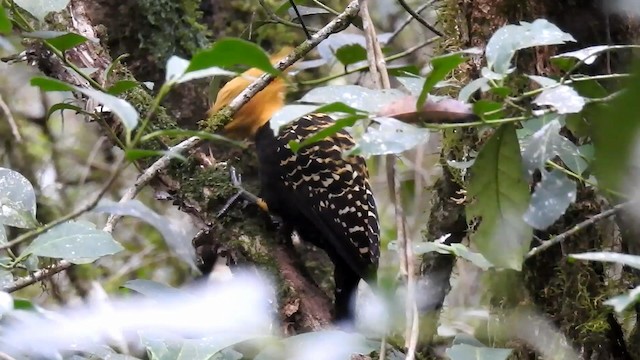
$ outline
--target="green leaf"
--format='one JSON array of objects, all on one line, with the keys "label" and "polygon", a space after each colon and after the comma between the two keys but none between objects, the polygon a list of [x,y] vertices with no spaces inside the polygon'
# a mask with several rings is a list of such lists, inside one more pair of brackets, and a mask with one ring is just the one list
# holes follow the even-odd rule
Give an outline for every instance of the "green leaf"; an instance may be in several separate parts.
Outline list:
[{"label": "green leaf", "polygon": [[36,212],[36,198],[34,189],[32,185],[26,177],[19,173],[10,169],[0,167],[0,224],[21,228],[33,228],[37,226],[37,222],[35,218]]},{"label": "green leaf", "polygon": [[640,300],[640,286],[638,286],[628,292],[611,298],[605,301],[604,304],[607,305],[612,306],[616,312],[620,313],[629,308]]},{"label": "green leaf", "polygon": [[[600,186],[606,189],[621,190],[624,178],[632,167],[631,161],[634,157],[636,144],[640,130],[640,80],[640,64],[637,64],[630,79],[626,83],[626,90],[607,105],[601,104],[593,109],[596,113],[591,131],[591,135],[594,141],[595,154],[594,165],[595,174]],[[630,179],[633,183],[637,183],[637,179]],[[615,119],[615,126],[612,126],[612,119]]]},{"label": "green leaf", "polygon": [[79,34],[70,32],[50,31],[37,31],[35,32],[24,33],[23,36],[27,38],[33,38],[42,39],[55,48],[63,52],[67,50],[71,49],[87,41],[89,39]]},{"label": "green leaf", "polygon": [[326,104],[339,102],[353,108],[371,113],[375,113],[394,101],[404,98],[408,95],[397,89],[385,89],[381,90],[371,89],[356,85],[333,85],[314,88],[302,97],[299,101],[305,103],[322,104]]},{"label": "green leaf", "polygon": [[68,5],[70,0],[14,0],[14,3],[32,15],[37,19],[41,21],[44,21],[45,16],[51,12],[57,12],[62,10]]},{"label": "green leaf", "polygon": [[129,161],[134,161],[145,158],[156,157],[160,157],[164,155],[167,155],[172,158],[178,159],[182,161],[188,160],[182,155],[176,152],[171,151],[159,150],[137,149],[127,149],[125,152],[125,158]]},{"label": "green leaf", "polygon": [[64,259],[76,264],[85,264],[90,263],[104,256],[111,255],[119,252],[125,249],[108,233],[97,229],[94,224],[84,221],[70,221],[54,227],[38,237],[24,250],[24,254],[33,254],[39,256]]},{"label": "green leaf", "polygon": [[575,182],[569,179],[565,174],[558,170],[553,170],[550,174],[543,170],[543,174],[542,181],[537,184],[535,191],[532,195],[528,210],[524,215],[524,220],[535,229],[544,230],[553,224],[559,217],[563,215],[569,205],[575,201],[577,192],[577,186]]},{"label": "green leaf", "polygon": [[[473,104],[473,112],[481,117],[485,120],[494,120],[499,119],[503,117],[503,112],[498,110],[502,108],[502,104],[498,102],[487,100],[482,99],[477,101]],[[493,112],[489,116],[484,114],[489,112]]]},{"label": "green leaf", "polygon": [[466,60],[463,52],[456,52],[449,54],[432,58],[431,63],[432,69],[426,78],[416,104],[417,109],[422,109],[423,106],[427,98],[429,92],[433,89],[436,84],[442,80],[454,69],[460,64]]},{"label": "green leaf", "polygon": [[605,262],[611,262],[628,266],[635,268],[640,270],[640,256],[624,254],[612,252],[587,252],[589,253],[573,254],[569,255],[569,257],[580,260],[596,261]]},{"label": "green leaf", "polygon": [[15,299],[14,297],[14,309],[19,310],[25,310],[29,311],[37,309],[36,308],[32,302],[26,299]]},{"label": "green leaf", "polygon": [[268,55],[257,45],[251,42],[245,40],[234,38],[224,38],[216,41],[209,49],[202,50],[196,53],[191,60],[185,72],[191,72],[216,67],[234,66],[240,64],[259,69],[271,74],[276,75],[280,72],[273,67]]},{"label": "green leaf", "polygon": [[519,25],[507,25],[497,30],[492,36],[488,42],[485,51],[488,67],[493,71],[499,74],[506,74],[510,71],[511,61],[516,51],[521,49],[538,46],[553,45],[562,44],[570,41],[574,42],[576,41],[571,35],[560,30],[558,27],[544,19],[538,19],[531,23],[521,21]]},{"label": "green leaf", "polygon": [[67,110],[72,110],[78,113],[80,113],[89,114],[83,109],[78,106],[66,103],[58,103],[51,106],[48,111],[46,117],[47,121],[56,111],[60,111]]},{"label": "green leaf", "polygon": [[71,85],[56,79],[45,77],[40,77],[36,76],[31,79],[30,84],[39,88],[44,91],[73,91],[74,87]]},{"label": "green leaf", "polygon": [[130,216],[135,217],[143,221],[152,226],[161,233],[166,243],[172,251],[188,264],[195,268],[195,261],[192,248],[189,242],[189,235],[175,228],[171,222],[165,217],[155,212],[138,200],[131,200],[124,202],[115,202],[106,200],[102,200],[93,211],[96,212],[113,214],[123,216]]},{"label": "green leaf", "polygon": [[522,155],[527,171],[531,174],[537,169],[542,169],[546,166],[546,162],[558,155],[567,164],[576,169],[579,175],[586,169],[587,164],[580,154],[579,150],[576,145],[560,134],[561,125],[557,116],[537,131],[529,138],[524,141]]},{"label": "green leaf", "polygon": [[5,34],[9,34],[12,30],[12,24],[6,13],[6,9],[4,7],[0,6],[0,33]]},{"label": "green leaf", "polygon": [[216,336],[198,339],[182,339],[176,338],[173,334],[153,333],[146,331],[141,333],[141,342],[146,347],[150,354],[150,358],[156,360],[238,360],[243,358],[242,354],[228,348],[233,345],[255,338],[255,335],[230,333],[226,334],[216,334]]},{"label": "green leaf", "polygon": [[405,123],[393,118],[383,117],[378,117],[374,120],[379,123],[379,126],[371,125],[358,141],[355,147],[348,151],[347,154],[356,153],[366,157],[374,155],[391,154],[398,154],[411,149],[419,144],[428,140],[430,132],[428,129],[420,128],[410,124]]},{"label": "green leaf", "polygon": [[528,206],[530,198],[528,184],[524,179],[519,147],[514,124],[503,124],[484,145],[480,151],[471,169],[471,177],[467,192],[467,196],[471,201],[467,208],[467,218],[471,220],[480,221],[480,225],[472,236],[472,242],[485,257],[489,261],[498,267],[520,270],[525,255],[529,248],[531,239],[531,229],[524,221],[522,217]]},{"label": "green leaf", "polygon": [[336,102],[318,106],[319,105],[288,105],[284,107],[275,114],[270,121],[270,127],[274,132],[278,132],[281,126],[285,125],[292,121],[296,120],[305,115],[312,113],[341,113],[353,115],[359,114],[365,116],[365,114],[360,111],[340,102]]},{"label": "green leaf", "polygon": [[554,56],[551,58],[575,58],[587,65],[590,65],[594,63],[598,56],[600,54],[611,49],[615,49],[619,47],[616,46],[599,45],[593,46],[574,51],[562,53]]},{"label": "green leaf", "polygon": [[339,48],[335,51],[335,55],[338,60],[345,66],[353,64],[367,59],[366,49],[359,44],[349,44]]},{"label": "green leaf", "polygon": [[294,153],[298,151],[303,147],[304,147],[331,136],[340,131],[346,127],[352,126],[359,120],[366,117],[363,115],[353,115],[347,117],[336,120],[333,125],[330,126],[319,131],[308,137],[303,141],[299,143],[295,141],[290,141],[288,145]]},{"label": "green leaf", "polygon": [[548,105],[554,107],[557,113],[561,114],[576,113],[580,112],[582,110],[586,103],[585,99],[581,96],[571,87],[564,85],[560,85],[545,90],[533,100],[533,103],[541,106]]},{"label": "green leaf", "polygon": [[116,96],[121,94],[138,86],[140,85],[137,81],[129,80],[119,80],[107,89],[107,93]]},{"label": "green leaf", "polygon": [[177,56],[171,56],[167,62],[166,69],[167,67],[165,81],[168,83],[174,82],[175,83],[182,83],[197,79],[214,76],[233,76],[237,74],[231,71],[225,70],[219,67],[213,66],[198,70],[188,70],[190,62]]},{"label": "green leaf", "polygon": [[[312,7],[300,5],[295,6],[302,17],[312,15],[327,14],[331,13],[329,11],[323,8],[317,7]],[[288,10],[289,16],[293,19],[297,19],[298,17],[295,11],[291,6]]]},{"label": "green leaf", "polygon": [[139,115],[133,106],[128,102],[111,95],[97,90],[70,85],[55,79],[44,77],[33,77],[31,80],[31,85],[39,87],[45,91],[77,91],[82,93],[87,96],[92,98],[109,109],[116,114],[128,130],[133,130],[138,124]]},{"label": "green leaf", "polygon": [[493,348],[485,347],[478,347],[465,344],[456,344],[447,349],[446,350],[446,355],[452,360],[467,360],[471,359],[480,360],[507,360],[513,351],[512,349]]},{"label": "green leaf", "polygon": [[489,83],[489,79],[482,77],[470,82],[461,89],[458,95],[458,100],[464,102],[468,102],[470,98],[476,91],[480,90],[484,92],[490,89]]},{"label": "green leaf", "polygon": [[150,280],[142,279],[134,279],[126,282],[122,285],[122,287],[135,291],[143,295],[150,297],[163,296],[169,294],[175,295],[183,293],[179,290],[166,284]]}]

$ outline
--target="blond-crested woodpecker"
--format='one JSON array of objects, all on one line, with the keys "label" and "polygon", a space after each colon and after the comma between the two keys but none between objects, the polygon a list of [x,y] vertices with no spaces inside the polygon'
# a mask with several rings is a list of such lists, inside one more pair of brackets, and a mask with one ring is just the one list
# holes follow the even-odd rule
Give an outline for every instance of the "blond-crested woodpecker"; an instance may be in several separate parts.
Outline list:
[{"label": "blond-crested woodpecker", "polygon": [[[254,141],[259,165],[261,191],[258,205],[270,213],[279,216],[286,228],[297,232],[301,239],[323,249],[334,264],[335,294],[334,316],[336,321],[353,320],[351,304],[361,278],[374,286],[379,259],[379,223],[375,200],[369,183],[367,166],[363,157],[355,155],[343,156],[343,152],[355,146],[354,139],[345,129],[293,152],[288,144],[293,140],[300,142],[334,123],[334,119],[324,114],[310,114],[284,125],[276,135],[270,126],[270,118],[285,105],[286,85],[282,78],[277,78],[237,111],[224,130],[226,134],[235,138],[246,138]],[[227,105],[256,78],[263,73],[257,69],[250,69],[240,76],[229,81],[219,92],[210,112],[215,113]],[[271,58],[274,63],[286,55],[285,50]]]}]

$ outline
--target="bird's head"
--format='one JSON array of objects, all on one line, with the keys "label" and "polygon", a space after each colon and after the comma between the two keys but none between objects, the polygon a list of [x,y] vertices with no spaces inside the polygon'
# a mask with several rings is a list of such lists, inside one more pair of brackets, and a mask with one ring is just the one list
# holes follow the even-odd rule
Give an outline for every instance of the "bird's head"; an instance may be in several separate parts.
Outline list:
[{"label": "bird's head", "polygon": [[[285,106],[286,84],[282,77],[277,77],[264,89],[259,92],[247,103],[238,110],[233,116],[232,120],[224,128],[225,135],[235,138],[241,139],[254,137],[258,129],[268,122],[278,110]],[[254,68],[246,71],[239,76],[226,83],[219,91],[215,102],[208,112],[210,116],[229,104],[232,100],[244,90],[257,78],[264,74],[264,71]],[[276,63],[288,55],[293,49],[290,47],[285,47],[276,54],[270,57],[272,64]]]}]

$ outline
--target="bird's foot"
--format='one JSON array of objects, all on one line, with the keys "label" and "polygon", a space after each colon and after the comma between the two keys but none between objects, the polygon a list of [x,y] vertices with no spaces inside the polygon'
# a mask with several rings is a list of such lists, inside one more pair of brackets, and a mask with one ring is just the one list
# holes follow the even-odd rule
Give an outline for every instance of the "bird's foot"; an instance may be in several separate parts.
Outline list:
[{"label": "bird's foot", "polygon": [[233,195],[225,204],[216,216],[219,218],[225,216],[229,212],[231,208],[239,202],[243,200],[256,205],[262,210],[268,213],[268,208],[266,202],[261,198],[257,196],[245,189],[242,185],[242,179],[240,174],[236,170],[232,165],[230,168],[230,179],[232,184],[237,190],[236,194]]}]

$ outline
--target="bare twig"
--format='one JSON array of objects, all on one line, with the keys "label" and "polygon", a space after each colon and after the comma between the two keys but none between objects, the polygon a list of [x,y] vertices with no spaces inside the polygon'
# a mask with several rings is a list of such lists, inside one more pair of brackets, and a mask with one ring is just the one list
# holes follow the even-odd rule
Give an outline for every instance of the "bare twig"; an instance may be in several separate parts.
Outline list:
[{"label": "bare twig", "polygon": [[531,258],[555,245],[560,243],[572,235],[580,231],[588,226],[615,214],[626,206],[630,204],[628,201],[614,206],[612,208],[595,215],[588,219],[577,224],[568,230],[545,241],[540,245],[532,249],[527,253],[526,258],[527,259]]},{"label": "bare twig", "polygon": [[[168,153],[155,162],[140,175],[136,180],[133,186],[128,189],[118,203],[123,203],[128,201],[134,199],[136,195],[158,175],[162,171],[168,167],[175,153],[183,153],[201,141],[198,137],[192,137],[171,148]],[[105,231],[112,232],[117,222],[122,216],[113,214],[108,218],[105,228]]]},{"label": "bare twig", "polygon": [[37,236],[58,225],[74,219],[91,210],[95,207],[118,177],[124,168],[123,164],[123,160],[119,161],[115,170],[107,182],[91,202],[68,214],[33,230],[27,232],[19,236],[15,239],[4,244],[0,245],[0,250],[8,249],[18,244]]},{"label": "bare twig", "polygon": [[[305,81],[301,81],[300,84],[307,85],[316,85],[322,83],[344,76],[358,72],[367,70],[370,66],[368,64],[357,68],[353,68],[339,74],[332,75],[325,77],[312,80]],[[385,63],[397,60],[403,58],[412,54],[418,50],[434,42],[440,38],[437,37],[433,37],[428,39],[423,42],[403,51],[385,58]]]},{"label": "bare twig", "polygon": [[[410,13],[400,26],[398,26],[390,36],[387,41],[387,44],[391,42],[401,33],[404,28],[409,25],[414,18]],[[414,13],[419,14],[427,8],[431,6],[435,3],[435,0],[430,0],[425,3],[416,9]]]},{"label": "bare twig", "polygon": [[[266,4],[264,0],[259,0],[260,5],[265,11],[273,23],[278,23],[287,26],[303,29],[308,39],[311,37],[309,30],[316,32],[320,30],[313,28],[307,28],[302,21],[302,20],[299,16],[300,24],[284,19],[280,17]],[[298,13],[297,8],[295,8],[297,13]]]},{"label": "bare twig", "polygon": [[425,20],[408,5],[405,0],[398,0],[399,4],[414,18],[421,24],[427,28],[435,34],[441,37],[445,35],[444,34],[431,25]]},{"label": "bare twig", "polygon": [[[388,155],[387,160],[387,178],[391,202],[395,211],[397,238],[400,257],[400,271],[405,277],[407,286],[406,311],[406,317],[405,346],[407,350],[406,360],[414,360],[418,336],[418,327],[417,306],[415,298],[415,292],[413,256],[410,242],[407,236],[407,228],[406,217],[402,207],[400,182],[396,177],[396,155]],[[368,63],[373,82],[377,88],[389,89],[391,87],[385,61],[369,11],[367,0],[360,0],[361,13],[365,34]],[[382,354],[385,349],[381,349]]]},{"label": "bare twig", "polygon": [[294,10],[307,39],[311,38],[311,35],[305,24],[301,14],[300,13],[297,6],[294,1],[295,0],[289,0],[289,2],[291,6]]},{"label": "bare twig", "polygon": [[0,108],[5,115],[10,126],[13,135],[18,143],[21,143],[23,140],[18,128],[17,124],[14,119],[10,109],[0,94]]}]

